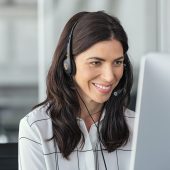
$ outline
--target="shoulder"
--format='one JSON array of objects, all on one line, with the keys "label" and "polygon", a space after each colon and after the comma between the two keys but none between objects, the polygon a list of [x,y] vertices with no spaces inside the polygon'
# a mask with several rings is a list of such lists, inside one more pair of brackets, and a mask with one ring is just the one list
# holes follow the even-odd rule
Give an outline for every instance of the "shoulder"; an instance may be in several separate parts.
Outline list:
[{"label": "shoulder", "polygon": [[124,116],[125,114],[125,117],[130,118],[135,118],[135,112],[127,108],[125,110]]},{"label": "shoulder", "polygon": [[135,112],[127,108],[126,107],[124,115],[127,123],[130,129],[130,131],[133,131],[134,124],[135,118]]},{"label": "shoulder", "polygon": [[47,113],[47,106],[43,106],[45,105],[41,106],[37,108],[36,108],[26,115],[23,119],[27,120],[27,124],[28,122],[29,126],[33,126],[35,124],[36,126],[36,122],[43,122],[41,121],[45,122],[50,119],[49,115]]},{"label": "shoulder", "polygon": [[31,135],[39,136],[41,138],[47,138],[52,136],[52,127],[51,118],[48,116],[47,111],[47,107],[45,106],[40,106],[29,113],[24,117],[20,120],[19,131],[19,136],[28,136],[26,135],[33,136]]}]

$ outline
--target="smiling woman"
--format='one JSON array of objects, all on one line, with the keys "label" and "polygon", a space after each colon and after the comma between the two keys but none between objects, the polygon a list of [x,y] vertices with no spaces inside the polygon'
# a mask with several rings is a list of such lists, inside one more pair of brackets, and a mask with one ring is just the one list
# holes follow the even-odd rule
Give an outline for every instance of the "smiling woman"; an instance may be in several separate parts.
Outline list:
[{"label": "smiling woman", "polygon": [[34,107],[33,111],[23,118],[20,123],[19,140],[19,169],[25,170],[30,169],[29,163],[31,162],[32,170],[38,169],[45,170],[57,170],[61,169],[66,170],[109,170],[113,169],[128,170],[130,156],[131,154],[131,142],[133,127],[133,120],[134,116],[132,111],[128,110],[128,107],[133,78],[131,64],[127,55],[128,47],[128,40],[125,32],[118,19],[103,12],[99,11],[97,12],[81,12],[74,15],[67,23],[61,35],[58,45],[54,54],[53,60],[47,76],[47,96],[46,100]]}]

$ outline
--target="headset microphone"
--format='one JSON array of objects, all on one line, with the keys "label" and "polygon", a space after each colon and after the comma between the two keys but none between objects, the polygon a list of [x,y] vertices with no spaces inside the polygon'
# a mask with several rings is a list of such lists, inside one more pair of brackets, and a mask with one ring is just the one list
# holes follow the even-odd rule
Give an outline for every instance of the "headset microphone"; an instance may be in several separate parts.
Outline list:
[{"label": "headset microphone", "polygon": [[115,96],[118,96],[120,94],[124,91],[124,88],[113,92],[114,97]]},{"label": "headset microphone", "polygon": [[114,97],[115,96],[117,96],[123,92],[125,92],[125,89],[123,88],[121,89],[113,92]]}]

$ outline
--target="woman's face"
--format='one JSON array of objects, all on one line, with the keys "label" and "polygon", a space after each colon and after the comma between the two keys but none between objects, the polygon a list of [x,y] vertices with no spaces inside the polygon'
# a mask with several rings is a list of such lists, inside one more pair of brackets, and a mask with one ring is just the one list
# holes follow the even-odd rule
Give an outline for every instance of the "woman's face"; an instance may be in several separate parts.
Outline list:
[{"label": "woman's face", "polygon": [[106,41],[102,41],[95,44],[85,51],[75,57],[76,71],[76,73],[74,77],[74,81],[76,82],[77,89],[79,93],[85,102],[93,102],[102,104],[103,103],[109,99],[113,90],[117,85],[122,77],[124,68],[123,63],[124,59],[123,52],[123,48],[120,42],[114,39],[111,40]]}]

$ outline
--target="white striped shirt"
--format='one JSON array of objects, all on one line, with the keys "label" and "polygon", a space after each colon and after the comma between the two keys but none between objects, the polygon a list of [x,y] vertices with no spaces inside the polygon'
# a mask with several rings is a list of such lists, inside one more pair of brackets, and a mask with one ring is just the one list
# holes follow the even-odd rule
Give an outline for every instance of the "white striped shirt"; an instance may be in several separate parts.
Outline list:
[{"label": "white striped shirt", "polygon": [[[97,129],[94,123],[91,127],[88,133],[85,123],[82,119],[78,119],[78,123],[80,128],[84,135],[85,139],[85,144],[83,148],[80,148],[80,144],[76,147],[69,157],[69,160],[65,159],[60,152],[57,146],[53,140],[47,142],[46,140],[52,137],[53,135],[51,118],[47,115],[45,107],[39,107],[34,110],[28,114],[20,121],[19,134],[19,154],[18,158],[19,164],[19,170],[105,170],[104,161],[102,155],[100,146],[97,135]],[[134,112],[130,110],[126,109],[125,114],[126,119],[130,129],[131,133],[129,142],[124,146],[111,153],[108,153],[107,150],[103,149],[104,158],[107,166],[107,170],[128,170],[130,161],[131,153],[131,142],[133,129],[134,119]]]}]

